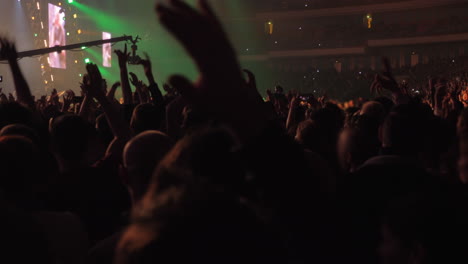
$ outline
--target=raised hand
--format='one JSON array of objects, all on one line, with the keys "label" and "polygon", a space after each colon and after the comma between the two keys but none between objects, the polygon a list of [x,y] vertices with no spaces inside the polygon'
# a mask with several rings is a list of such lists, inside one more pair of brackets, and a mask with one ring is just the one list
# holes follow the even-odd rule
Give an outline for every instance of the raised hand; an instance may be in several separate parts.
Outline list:
[{"label": "raised hand", "polygon": [[127,46],[125,43],[125,46],[124,51],[118,50],[114,51],[117,55],[119,60],[121,84],[122,89],[122,93],[124,100],[124,104],[132,104],[133,102],[132,93],[129,81],[128,74],[127,64],[130,54],[127,50]]},{"label": "raised hand", "polygon": [[107,96],[109,100],[114,101],[115,97],[115,93],[117,89],[117,88],[121,86],[121,83],[119,82],[115,82],[117,83],[114,83],[109,91],[108,90]]},{"label": "raised hand", "polygon": [[14,43],[10,41],[4,37],[0,36],[0,59],[7,59],[11,70],[15,86],[16,93],[18,100],[18,102],[30,108],[31,109],[35,109],[35,103],[32,96],[28,85],[25,78],[21,71],[21,70],[17,61],[18,55]]},{"label": "raised hand", "polygon": [[102,87],[102,76],[96,64],[87,64],[86,67],[88,73],[89,79],[87,85],[87,91],[89,95],[99,100],[105,98],[106,98],[106,96],[103,88]]},{"label": "raised hand", "polygon": [[132,72],[130,72],[129,75],[131,76],[130,81],[135,87],[140,88],[143,86],[143,82],[140,80],[138,78],[136,74]]},{"label": "raised hand", "polygon": [[5,59],[9,61],[16,60],[17,58],[17,52],[14,43],[5,38],[1,37],[0,38],[0,59]]},{"label": "raised hand", "polygon": [[380,74],[376,74],[374,80],[374,81],[371,86],[371,92],[376,93],[380,93],[384,90],[387,90],[393,93],[395,92],[399,92],[400,90],[398,84],[395,79],[392,73],[391,67],[388,58],[384,57],[382,61],[384,67],[384,71]]},{"label": "raised hand", "polygon": [[199,81],[193,85],[187,79],[181,76],[171,77],[171,84],[200,112],[211,118],[223,121],[235,129],[242,138],[256,133],[263,124],[264,115],[261,101],[249,98],[249,90],[245,85],[236,55],[220,23],[205,0],[199,0],[199,12],[185,3],[179,0],[171,0],[168,6],[157,4],[156,9],[160,22],[177,38],[192,57],[201,73]]},{"label": "raised hand", "polygon": [[138,63],[144,67],[145,73],[150,72],[151,72],[152,68],[151,60],[150,60],[149,56],[146,52],[144,53],[145,59],[141,59]]},{"label": "raised hand", "polygon": [[115,159],[121,159],[124,146],[129,137],[130,133],[128,124],[120,117],[119,113],[114,104],[107,98],[103,88],[102,87],[102,78],[101,74],[97,65],[93,64],[87,64],[86,67],[89,77],[88,87],[88,91],[90,95],[97,99],[105,113],[110,126],[112,130],[114,135],[114,139],[107,149],[107,155],[111,156]]},{"label": "raised hand", "polygon": [[128,52],[127,45],[128,44],[125,44],[123,52],[122,50],[116,50],[114,51],[118,58],[119,64],[122,65],[126,65],[126,64],[128,61],[129,55],[130,57],[130,52]]}]

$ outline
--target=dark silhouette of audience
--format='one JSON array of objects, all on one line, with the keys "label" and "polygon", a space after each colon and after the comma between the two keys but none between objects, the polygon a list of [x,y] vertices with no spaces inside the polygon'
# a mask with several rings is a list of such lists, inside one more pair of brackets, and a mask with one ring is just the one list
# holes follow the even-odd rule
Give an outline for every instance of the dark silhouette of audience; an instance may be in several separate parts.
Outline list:
[{"label": "dark silhouette of audience", "polygon": [[[130,264],[161,263],[404,263],[431,264],[468,263],[468,219],[468,154],[467,112],[460,100],[461,84],[449,79],[429,80],[425,94],[408,93],[408,88],[395,80],[387,60],[383,59],[384,71],[376,75],[370,89],[379,96],[344,110],[327,98],[287,92],[279,85],[265,102],[258,92],[254,73],[240,68],[236,54],[213,10],[204,0],[195,8],[179,0],[155,6],[159,22],[181,43],[198,67],[200,78],[195,83],[180,75],[174,75],[163,85],[165,96],[161,92],[148,57],[141,60],[147,85],[127,69],[128,49],[116,51],[121,71],[120,81],[107,90],[98,67],[88,63],[81,87],[83,98],[74,102],[68,92],[62,100],[55,89],[49,98],[34,99],[17,62],[18,56],[14,43],[0,36],[0,58],[8,61],[14,78],[16,99],[0,94],[0,191],[2,258],[6,263],[106,263]],[[115,99],[115,89],[122,89],[122,101]],[[391,97],[381,96],[382,90]]]}]

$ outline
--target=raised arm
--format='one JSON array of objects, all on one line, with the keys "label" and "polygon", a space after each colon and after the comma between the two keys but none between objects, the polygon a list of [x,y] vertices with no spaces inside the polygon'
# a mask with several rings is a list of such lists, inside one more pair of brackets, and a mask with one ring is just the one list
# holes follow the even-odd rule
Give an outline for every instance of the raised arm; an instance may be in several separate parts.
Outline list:
[{"label": "raised arm", "polygon": [[123,99],[124,99],[124,104],[128,105],[129,104],[133,104],[133,98],[128,75],[128,71],[127,64],[130,53],[129,54],[127,50],[127,46],[125,43],[125,46],[124,51],[118,50],[114,51],[118,57],[120,70],[121,83]]},{"label": "raised arm", "polygon": [[147,91],[145,91],[146,88],[142,81],[138,79],[137,75],[134,73],[130,72],[131,80],[130,78],[131,82],[135,87],[139,97],[140,103],[146,103],[149,101]]},{"label": "raised arm", "polygon": [[107,149],[106,155],[116,158],[120,159],[123,149],[126,143],[130,137],[130,132],[128,124],[120,116],[119,112],[116,108],[107,97],[102,87],[102,77],[100,72],[98,68],[95,64],[88,64],[87,69],[89,76],[89,81],[87,85],[88,94],[97,100],[101,106],[104,112],[109,123],[109,125],[114,135],[114,139]]},{"label": "raised arm", "polygon": [[151,95],[152,100],[153,104],[157,105],[158,104],[162,104],[163,100],[163,98],[161,90],[160,90],[158,85],[155,80],[152,70],[152,64],[148,54],[145,53],[145,59],[140,60],[140,65],[142,65],[144,69],[145,74],[148,80],[149,84],[148,88]]},{"label": "raised arm", "polygon": [[383,74],[376,74],[374,81],[371,86],[371,92],[375,92],[377,93],[384,89],[390,91],[392,94],[393,100],[395,104],[403,104],[408,103],[409,99],[408,95],[403,92],[400,88],[398,84],[393,75],[390,64],[388,58],[383,57],[382,61],[384,68]]},{"label": "raised arm", "polygon": [[111,102],[115,100],[115,95],[116,91],[121,85],[121,83],[119,82],[115,82],[117,83],[114,83],[109,91],[108,90],[107,97]]},{"label": "raised arm", "polygon": [[199,81],[193,85],[180,75],[172,78],[185,79],[185,83],[190,84],[183,87],[180,92],[198,112],[210,118],[221,121],[233,128],[242,139],[247,140],[259,132],[264,127],[266,120],[262,107],[262,102],[249,97],[249,90],[245,85],[236,54],[219,21],[206,1],[199,1],[199,12],[181,0],[171,0],[168,5],[159,4],[155,7],[160,21],[181,43],[194,60],[201,74]]},{"label": "raised arm", "polygon": [[18,102],[30,108],[31,109],[35,109],[34,101],[29,87],[22,73],[17,60],[18,58],[16,49],[14,44],[5,38],[0,37],[0,58],[7,59],[13,76]]}]

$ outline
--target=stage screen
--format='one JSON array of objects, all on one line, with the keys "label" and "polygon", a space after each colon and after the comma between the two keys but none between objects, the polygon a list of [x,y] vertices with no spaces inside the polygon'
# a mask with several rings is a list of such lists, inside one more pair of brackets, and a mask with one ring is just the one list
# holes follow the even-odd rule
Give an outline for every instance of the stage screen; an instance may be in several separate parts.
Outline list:
[{"label": "stage screen", "polygon": [[[106,67],[111,67],[112,65],[112,47],[110,43],[106,43],[108,44],[103,44],[103,66]],[[106,32],[103,32],[102,37],[103,40],[111,39],[111,34]]]},{"label": "stage screen", "polygon": [[[65,46],[66,44],[65,18],[65,14],[62,8],[52,4],[48,4],[49,18],[49,47],[61,46]],[[55,68],[66,69],[66,51],[59,52],[49,53],[50,67]]]}]

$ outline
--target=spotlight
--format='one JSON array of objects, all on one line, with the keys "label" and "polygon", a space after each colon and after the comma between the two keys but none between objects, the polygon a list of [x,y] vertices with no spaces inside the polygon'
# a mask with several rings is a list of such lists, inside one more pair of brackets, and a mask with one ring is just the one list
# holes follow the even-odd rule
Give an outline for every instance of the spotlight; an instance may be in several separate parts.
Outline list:
[{"label": "spotlight", "polygon": [[68,4],[69,2],[70,4],[74,2],[73,0],[68,0]]},{"label": "spotlight", "polygon": [[84,60],[86,64],[90,63],[91,62],[89,58],[87,58]]}]

